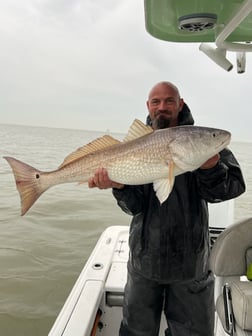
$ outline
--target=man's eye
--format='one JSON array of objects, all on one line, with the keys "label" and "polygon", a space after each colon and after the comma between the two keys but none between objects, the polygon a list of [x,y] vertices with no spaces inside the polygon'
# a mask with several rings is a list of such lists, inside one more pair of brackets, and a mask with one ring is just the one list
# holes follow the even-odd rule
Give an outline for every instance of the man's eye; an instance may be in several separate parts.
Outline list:
[{"label": "man's eye", "polygon": [[166,102],[166,104],[169,104],[170,105],[175,103],[176,102],[172,99],[168,99]]}]

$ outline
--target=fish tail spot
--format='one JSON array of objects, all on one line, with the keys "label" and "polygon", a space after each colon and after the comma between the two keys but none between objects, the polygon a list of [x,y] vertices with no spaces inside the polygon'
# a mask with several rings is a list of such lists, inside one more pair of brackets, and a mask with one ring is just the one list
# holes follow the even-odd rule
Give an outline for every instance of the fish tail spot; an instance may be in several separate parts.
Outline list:
[{"label": "fish tail spot", "polygon": [[21,215],[24,215],[30,208],[40,196],[43,192],[47,190],[49,186],[42,183],[41,178],[41,172],[29,165],[23,162],[10,157],[5,157],[5,158],[11,167],[14,175],[17,189],[20,195],[21,203]]}]

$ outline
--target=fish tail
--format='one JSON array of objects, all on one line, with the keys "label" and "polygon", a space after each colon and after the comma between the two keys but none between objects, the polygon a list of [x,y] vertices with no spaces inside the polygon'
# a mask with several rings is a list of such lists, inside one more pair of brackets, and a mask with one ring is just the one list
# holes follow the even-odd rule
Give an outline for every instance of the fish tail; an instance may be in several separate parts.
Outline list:
[{"label": "fish tail", "polygon": [[14,158],[10,157],[4,157],[7,161],[11,167],[14,175],[17,189],[20,195],[21,203],[21,215],[23,216],[40,196],[41,194],[49,188],[49,186],[42,183],[40,177],[42,172],[38,170],[29,165]]}]

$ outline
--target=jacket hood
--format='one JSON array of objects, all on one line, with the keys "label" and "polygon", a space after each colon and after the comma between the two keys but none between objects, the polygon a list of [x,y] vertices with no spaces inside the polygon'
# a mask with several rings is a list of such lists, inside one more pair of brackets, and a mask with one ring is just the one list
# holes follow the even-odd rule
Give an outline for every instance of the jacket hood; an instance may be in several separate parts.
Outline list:
[{"label": "jacket hood", "polygon": [[[185,102],[182,109],[179,113],[178,118],[178,124],[179,126],[184,125],[192,125],[194,124],[194,120],[190,110],[187,104]],[[149,115],[148,115],[146,120],[146,124],[149,125],[151,125],[151,120]]]},{"label": "jacket hood", "polygon": [[190,110],[187,104],[185,102],[182,109],[179,113],[178,118],[178,124],[181,125],[192,125],[194,124],[194,120]]}]

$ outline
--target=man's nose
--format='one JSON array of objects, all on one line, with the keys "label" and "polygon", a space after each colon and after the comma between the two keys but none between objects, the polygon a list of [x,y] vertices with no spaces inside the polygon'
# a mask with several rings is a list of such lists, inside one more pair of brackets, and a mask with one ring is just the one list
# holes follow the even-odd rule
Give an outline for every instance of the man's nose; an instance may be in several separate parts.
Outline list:
[{"label": "man's nose", "polygon": [[167,109],[167,105],[165,101],[160,101],[159,106],[159,110],[166,110]]}]

